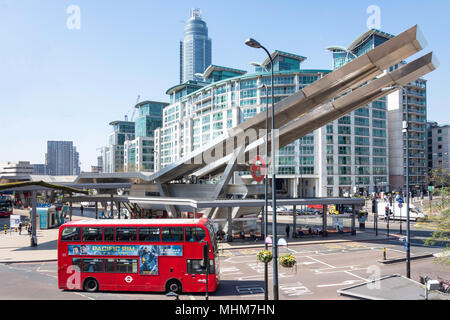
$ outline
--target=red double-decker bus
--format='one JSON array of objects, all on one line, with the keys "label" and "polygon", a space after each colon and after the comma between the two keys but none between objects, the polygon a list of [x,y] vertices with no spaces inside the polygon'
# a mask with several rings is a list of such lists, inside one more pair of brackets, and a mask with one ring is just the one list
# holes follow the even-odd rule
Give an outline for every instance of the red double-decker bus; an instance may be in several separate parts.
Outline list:
[{"label": "red double-decker bus", "polygon": [[13,204],[10,196],[8,196],[0,195],[0,217],[10,217],[13,213]]},{"label": "red double-decker bus", "polygon": [[[85,220],[66,223],[60,227],[58,242],[58,287],[65,290],[106,291],[115,291],[184,292],[206,292],[206,283],[208,283],[208,292],[214,292],[219,284],[219,267],[216,241],[212,223],[207,219],[200,219],[114,220]],[[207,243],[209,247],[209,270],[204,265],[204,247]]]}]

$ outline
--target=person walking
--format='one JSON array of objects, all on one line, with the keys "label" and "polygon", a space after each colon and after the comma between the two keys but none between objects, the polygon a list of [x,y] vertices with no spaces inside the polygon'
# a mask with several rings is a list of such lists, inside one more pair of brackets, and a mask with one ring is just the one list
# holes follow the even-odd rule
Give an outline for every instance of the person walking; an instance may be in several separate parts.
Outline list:
[{"label": "person walking", "polygon": [[287,224],[285,229],[286,233],[286,237],[289,238],[290,228],[289,224]]},{"label": "person walking", "polygon": [[84,209],[83,205],[80,205],[81,216],[83,216],[84,210]]},{"label": "person walking", "polygon": [[22,222],[19,222],[18,231],[19,229],[19,235],[21,235],[22,227]]}]

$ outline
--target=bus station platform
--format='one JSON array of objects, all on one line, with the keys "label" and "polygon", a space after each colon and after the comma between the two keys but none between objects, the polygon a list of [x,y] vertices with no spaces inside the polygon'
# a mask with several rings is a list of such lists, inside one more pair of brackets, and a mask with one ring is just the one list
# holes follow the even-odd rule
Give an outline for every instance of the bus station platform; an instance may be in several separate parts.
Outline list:
[{"label": "bus station platform", "polygon": [[[1,229],[0,236],[0,263],[19,263],[46,262],[57,261],[57,247],[58,229],[36,230],[38,247],[31,247],[31,238],[27,231],[23,228],[21,234],[12,230],[8,230],[6,234]],[[375,241],[387,241],[386,234],[379,232],[377,237],[373,231],[358,231],[353,235],[349,233],[343,234],[334,234],[327,237],[317,236],[305,236],[301,238],[292,238],[286,239],[289,246],[307,245],[335,243]],[[242,241],[239,240],[231,242],[218,242],[219,251],[239,249],[260,248],[264,248],[264,240],[259,240],[255,241],[251,240]],[[26,218],[29,214],[29,210],[19,210],[15,209],[15,214],[19,214]],[[89,220],[94,219],[89,217],[73,215],[72,221],[81,220]],[[280,233],[279,238],[284,238],[284,234]],[[390,240],[396,235],[391,233]]]}]

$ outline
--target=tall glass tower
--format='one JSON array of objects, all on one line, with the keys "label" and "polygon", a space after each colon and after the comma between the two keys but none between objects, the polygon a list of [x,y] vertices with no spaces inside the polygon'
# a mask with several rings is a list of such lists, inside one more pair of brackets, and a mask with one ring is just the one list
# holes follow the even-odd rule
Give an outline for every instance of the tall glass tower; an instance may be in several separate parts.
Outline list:
[{"label": "tall glass tower", "polygon": [[211,39],[208,38],[208,29],[206,24],[202,19],[200,10],[192,8],[190,18],[186,23],[184,30],[184,36],[183,41],[180,41],[180,83],[183,83],[189,80],[201,80],[201,78],[195,76],[196,73],[203,73],[211,63],[212,52],[211,47]]}]

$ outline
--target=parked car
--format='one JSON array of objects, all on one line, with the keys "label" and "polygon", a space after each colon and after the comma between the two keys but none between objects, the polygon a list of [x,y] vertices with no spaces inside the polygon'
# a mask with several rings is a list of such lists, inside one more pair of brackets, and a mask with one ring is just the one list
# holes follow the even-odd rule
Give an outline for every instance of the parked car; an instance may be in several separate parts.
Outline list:
[{"label": "parked car", "polygon": [[317,210],[312,208],[306,207],[307,208],[298,209],[297,212],[298,215],[317,215],[321,213],[321,212]]},{"label": "parked car", "polygon": [[286,207],[281,206],[277,207],[277,208],[276,212],[281,214],[285,214],[289,211],[288,210]]}]

